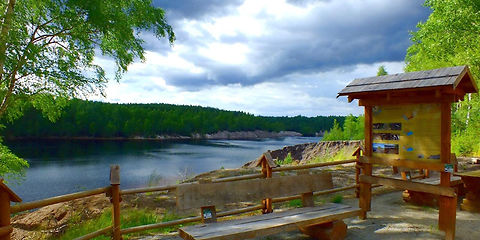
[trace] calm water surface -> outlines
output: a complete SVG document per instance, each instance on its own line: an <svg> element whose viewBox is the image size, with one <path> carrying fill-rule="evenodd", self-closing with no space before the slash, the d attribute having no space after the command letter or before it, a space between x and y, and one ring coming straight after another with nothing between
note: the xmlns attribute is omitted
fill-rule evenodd
<svg viewBox="0 0 480 240"><path fill-rule="evenodd" d="M215 140L193 141L132 141L52 140L18 140L5 142L13 152L27 160L30 164L23 182L9 186L25 201L30 201L109 185L109 165L119 163L121 175L121 189L146 186L152 176L159 176L167 180L177 179L186 174L190 175L222 168L238 168L246 162L254 159L267 150L273 150L289 145L319 141L321 138L293 137L259 140Z"/></svg>

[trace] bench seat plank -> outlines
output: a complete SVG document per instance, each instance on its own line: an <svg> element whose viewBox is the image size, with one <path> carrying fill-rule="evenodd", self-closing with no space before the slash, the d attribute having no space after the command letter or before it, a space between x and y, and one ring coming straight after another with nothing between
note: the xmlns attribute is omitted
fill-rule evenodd
<svg viewBox="0 0 480 240"><path fill-rule="evenodd" d="M314 225L359 215L361 210L359 208L341 204L332 204L323 205L318 207L305 207L286 211L260 215L236 220L207 224L202 224L184 227L179 229L180 236L185 239L194 240L223 240L244 239L265 236L285 231L295 230L299 227L304 226Z"/></svg>

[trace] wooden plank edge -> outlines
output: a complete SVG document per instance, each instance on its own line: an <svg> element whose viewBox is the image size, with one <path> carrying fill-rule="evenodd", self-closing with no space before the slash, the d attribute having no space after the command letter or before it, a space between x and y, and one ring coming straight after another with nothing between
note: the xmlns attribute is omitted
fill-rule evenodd
<svg viewBox="0 0 480 240"><path fill-rule="evenodd" d="M111 226L107 226L109 227L104 228L88 234L74 239L75 240L86 240L90 239L103 235L105 235L111 232L113 227Z"/></svg>
<svg viewBox="0 0 480 240"><path fill-rule="evenodd" d="M451 197L455 197L456 194L453 188L438 185L434 185L416 182L407 181L403 180L388 178L373 176L360 175L360 182L372 184L379 184L400 189L407 190L430 193L443 196Z"/></svg>

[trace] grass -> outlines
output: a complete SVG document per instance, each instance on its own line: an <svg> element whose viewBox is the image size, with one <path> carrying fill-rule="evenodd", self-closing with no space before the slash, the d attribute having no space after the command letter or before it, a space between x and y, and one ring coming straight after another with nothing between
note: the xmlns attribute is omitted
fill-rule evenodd
<svg viewBox="0 0 480 240"><path fill-rule="evenodd" d="M292 199L294 200L290 200L288 203L288 207L296 208L301 207L303 206L302 201L301 199Z"/></svg>
<svg viewBox="0 0 480 240"><path fill-rule="evenodd" d="M100 229L110 226L112 223L112 217L111 208L105 210L99 217L81 222L80 215L75 215L70 222L70 226L60 238L55 237L55 239L59 239L63 240L72 239L82 236ZM174 214L168 213L161 215L157 214L153 211L145 209L139 209L133 208L131 209L122 209L121 215L122 229L130 227L170 221L180 219L180 217ZM156 232L166 233L174 231L179 227L174 226L172 227L168 227L145 231L135 234L124 235L123 238L128 239L133 236L137 236L141 234ZM101 236L94 239L101 240L107 240L111 237L105 236Z"/></svg>
<svg viewBox="0 0 480 240"><path fill-rule="evenodd" d="M348 151L344 148L341 148L337 153L333 154L328 153L328 152L322 156L318 156L313 159L310 163L319 163L326 162L339 161L343 160L350 159L352 158L351 153L352 152Z"/></svg>
<svg viewBox="0 0 480 240"><path fill-rule="evenodd" d="M343 196L341 195L336 195L332 197L331 200L332 203L342 203L343 201Z"/></svg>

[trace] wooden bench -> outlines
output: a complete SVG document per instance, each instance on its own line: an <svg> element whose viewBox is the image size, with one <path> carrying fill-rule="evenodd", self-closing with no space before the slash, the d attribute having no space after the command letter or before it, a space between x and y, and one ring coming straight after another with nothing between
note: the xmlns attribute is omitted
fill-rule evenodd
<svg viewBox="0 0 480 240"><path fill-rule="evenodd" d="M426 206L437 207L438 205L439 195L409 190L405 190L402 194L404 202L407 202L422 206ZM454 188L457 196L461 196L465 194L465 190L463 186L463 183L460 177L455 176L451 176L450 181L450 187ZM440 185L440 178L436 177L437 178L429 177L431 178L417 179L412 180L413 182L417 182L429 184L434 185Z"/></svg>
<svg viewBox="0 0 480 240"><path fill-rule="evenodd" d="M404 201L418 205L425 206L437 207L438 205L439 196L434 194L415 191L409 190L405 190L402 194ZM440 177L429 177L429 171L425 169L421 170L421 175L422 173L424 177L415 179L411 175L411 171L405 167L401 171L403 180L407 180L434 185L440 185ZM461 196L465 195L466 190L460 177L454 176L452 175L450 178L450 187L454 188L457 196ZM458 172L458 162L455 154L451 153L451 162L454 168L454 172Z"/></svg>
<svg viewBox="0 0 480 240"><path fill-rule="evenodd" d="M184 227L179 229L179 234L182 238L190 240L208 240L245 239L270 235L281 232L298 229L316 239L344 239L347 227L342 219L359 215L361 209L341 204L327 204L315 207L313 199L313 192L333 188L331 173L319 173L317 174L304 174L293 176L281 176L270 178L243 180L231 182L206 183L181 185L176 189L177 205L179 209L200 208L202 220L202 224ZM234 203L258 201L264 199L292 196L302 194L302 202L304 207L285 211L252 216L240 219L217 222L217 208Z"/></svg>

